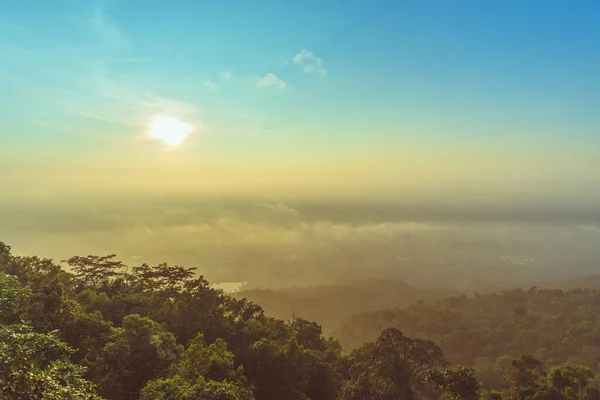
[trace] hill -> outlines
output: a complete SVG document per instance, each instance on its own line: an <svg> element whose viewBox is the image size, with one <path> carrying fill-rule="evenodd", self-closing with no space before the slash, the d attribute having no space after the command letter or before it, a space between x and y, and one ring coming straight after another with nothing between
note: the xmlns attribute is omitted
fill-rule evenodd
<svg viewBox="0 0 600 400"><path fill-rule="evenodd" d="M490 373L496 362L507 356L515 356L523 352L531 354L549 364L570 363L582 364L597 370L600 362L600 290L579 288L565 291L558 289L538 289L534 287L528 290L512 290L494 294L451 297L428 303L422 302L405 307L363 313L349 318L333 332L346 349L350 349L372 340L384 329L392 327L399 329L408 335L436 342L451 362L473 366L481 373Z"/></svg>
<svg viewBox="0 0 600 400"><path fill-rule="evenodd" d="M113 256L74 256L67 261L73 272L67 272L51 260L12 255L10 247L0 243L0 398L10 400L40 399L187 400L412 400L416 399L505 400L521 399L560 400L600 399L600 379L593 368L598 360L598 311L600 292L589 290L538 290L506 292L500 295L451 297L429 304L422 302L397 310L366 313L352 318L357 330L339 333L344 340L358 333L374 338L345 353L337 340L325 337L319 324L297 317L285 321L267 316L258 304L226 295L189 268L165 264L127 267ZM383 300L415 292L402 283L373 281L329 295L354 293L360 301L384 290ZM390 326L375 334L373 330L394 323L410 334ZM314 290L326 299L329 288ZM515 353L522 349L531 349L536 355ZM425 336L438 337L441 347ZM456 364L459 359L476 366ZM377 305L377 296L368 306Z"/></svg>
<svg viewBox="0 0 600 400"><path fill-rule="evenodd" d="M293 315L315 321L322 325L326 332L330 332L351 315L367 311L374 311L399 306L405 306L411 303L422 300L426 301L448 296L453 293L449 291L420 289L397 280L371 279L347 284L310 286L311 287L293 287L275 290L265 289L245 290L231 294L237 299L244 298L261 305L267 314L277 318L290 319Z"/></svg>

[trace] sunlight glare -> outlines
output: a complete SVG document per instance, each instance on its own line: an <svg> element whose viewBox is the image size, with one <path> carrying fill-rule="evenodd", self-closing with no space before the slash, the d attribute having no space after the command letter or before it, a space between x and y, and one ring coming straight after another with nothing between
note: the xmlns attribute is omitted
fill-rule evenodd
<svg viewBox="0 0 600 400"><path fill-rule="evenodd" d="M152 138L161 140L166 144L172 146L180 144L193 130L192 126L181 121L174 117L161 115L162 116L155 116L150 125L149 133Z"/></svg>

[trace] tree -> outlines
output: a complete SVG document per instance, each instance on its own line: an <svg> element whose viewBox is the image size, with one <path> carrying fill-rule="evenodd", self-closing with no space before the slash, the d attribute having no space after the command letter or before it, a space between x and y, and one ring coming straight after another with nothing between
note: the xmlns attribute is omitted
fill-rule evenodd
<svg viewBox="0 0 600 400"><path fill-rule="evenodd" d="M590 400L600 398L600 388L594 378L594 372L589 368L577 365L561 365L550 368L548 372L546 379L548 387L561 394L567 399L580 400Z"/></svg>
<svg viewBox="0 0 600 400"><path fill-rule="evenodd" d="M71 363L70 358L74 350L58 339L56 331L45 334L33 332L30 327L22 324L0 325L0 398L19 400L32 399L100 399L95 393L94 386L83 378L84 368ZM23 307L29 296L29 291L22 287L18 280L13 276L1 274L0 279L0 322L5 323L19 318Z"/></svg>
<svg viewBox="0 0 600 400"><path fill-rule="evenodd" d="M211 342L220 337L232 337L232 325L227 313L227 300L220 291L211 288L209 282L202 277L186 280L183 284L177 295L160 303L160 308L157 312L157 320L163 321L178 339L179 343L188 343L199 332L203 333L207 341Z"/></svg>
<svg viewBox="0 0 600 400"><path fill-rule="evenodd" d="M442 353L438 346L429 341L407 337L398 330L393 328L389 328L382 331L380 336L374 344L366 344L351 353L350 360L352 364L349 370L349 375L343 398L348 400L353 399L358 400L370 396L383 399L391 398L414 399L421 381L421 375L427 370L446 364Z"/></svg>
<svg viewBox="0 0 600 400"><path fill-rule="evenodd" d="M169 332L165 331L159 324L146 317L141 317L135 313L123 318L123 326L119 328L114 328L109 341L104 347L101 356L105 364L105 378L102 383L101 393L107 397L114 399L133 399L137 398L141 389L148 380L154 379L165 373L170 365L178 359L181 352L181 346L177 345L175 337Z"/></svg>
<svg viewBox="0 0 600 400"><path fill-rule="evenodd" d="M509 392L511 399L518 400L524 400L529 398L541 390L545 385L545 377L546 373L542 362L536 359L529 354L524 353L514 360L510 361L508 369L506 371L506 376L509 386Z"/></svg>
<svg viewBox="0 0 600 400"><path fill-rule="evenodd" d="M290 325L291 330L299 343L307 348L323 351L325 349L326 345L323 335L321 326L314 322L299 318L294 317Z"/></svg>
<svg viewBox="0 0 600 400"><path fill-rule="evenodd" d="M431 369L425 373L425 380L434 384L438 390L443 391L443 398L449 400L475 400L479 399L479 394L480 384L475 375L475 371L471 368L463 365L456 365L443 370L435 369Z"/></svg>
<svg viewBox="0 0 600 400"><path fill-rule="evenodd" d="M33 257L14 257L9 254L3 256L3 261L1 267L4 273L12 276L18 280L23 288L29 292L27 300L23 302L19 315L21 320L26 321L33 327L35 331L44 332L62 328L62 323L69 318L70 309L68 303L72 288L72 276L64 271L50 260Z"/></svg>
<svg viewBox="0 0 600 400"><path fill-rule="evenodd" d="M442 351L436 344L428 340L416 339L412 339L406 336L400 331L394 328L384 329L375 344L375 356L381 361L382 367L390 373L398 372L405 377L411 379L424 372L429 369L446 364Z"/></svg>
<svg viewBox="0 0 600 400"><path fill-rule="evenodd" d="M101 399L96 395L94 385L81 377L86 369L70 363L69 356L75 351L58 339L55 331L48 334L33 333L29 327L22 325L14 325L0 327L0 398L17 400L76 399Z"/></svg>
<svg viewBox="0 0 600 400"><path fill-rule="evenodd" d="M142 390L141 399L190 399L223 400L248 400L253 399L252 392L246 383L242 367L234 368L233 354L227 351L227 345L223 340L219 339L210 345L207 345L202 334L198 334L191 342L178 362L171 367L170 377L151 381Z"/></svg>
<svg viewBox="0 0 600 400"><path fill-rule="evenodd" d="M481 396L479 400L503 400L503 396L502 392L495 390L492 390L488 391L484 391Z"/></svg>
<svg viewBox="0 0 600 400"><path fill-rule="evenodd" d="M394 328L384 328L374 342L366 343L343 356L338 340L324 338L320 324L298 318L286 321L266 316L261 307L244 299L238 300L212 288L203 277L193 277L193 269L163 264L152 266L145 265L129 270L112 256L75 257L70 260L76 276L44 258L11 256L9 247L0 242L0 399L97 399L93 381L109 399L230 400L414 400L418 399L477 400L480 384L469 365L473 365L484 382L480 400L600 400L599 376L588 366L598 366L600 327L596 314L600 303L600 291L578 289L567 292L539 289L511 291L496 295L452 298L430 304L420 303L402 310L370 314L366 320L369 326L404 326L421 337L436 339L452 352L452 360L467 359L471 363L447 367L442 351L432 340L414 339ZM523 348L531 349L533 353L512 358Z"/></svg>
<svg viewBox="0 0 600 400"><path fill-rule="evenodd" d="M13 324L19 322L23 314L24 308L30 295L30 291L26 288L23 288L16 277L6 274L0 273L0 323L5 324Z"/></svg>
<svg viewBox="0 0 600 400"><path fill-rule="evenodd" d="M178 376L151 381L145 386L141 393L140 400L253 400L252 391L227 381L208 381L203 378L198 379L195 383L191 383Z"/></svg>
<svg viewBox="0 0 600 400"><path fill-rule="evenodd" d="M362 372L357 376L353 377L344 387L340 395L341 400L395 400L399 398L397 389L391 379L378 375L376 371L372 370L367 370Z"/></svg>
<svg viewBox="0 0 600 400"><path fill-rule="evenodd" d="M85 256L75 256L66 261L73 271L77 282L84 287L105 287L117 278L122 276L126 266L120 261L114 260L115 254L104 256L95 256L91 255Z"/></svg>
<svg viewBox="0 0 600 400"><path fill-rule="evenodd" d="M226 380L245 384L245 378L243 374L243 368L235 369L233 354L227 350L227 344L221 339L217 339L214 343L207 345L202 334L198 334L190 343L179 361L173 368L174 373L187 381L193 382L202 377L210 380L221 381Z"/></svg>
<svg viewBox="0 0 600 400"><path fill-rule="evenodd" d="M132 273L129 277L138 290L144 291L159 292L171 295L182 289L185 283L193 278L196 268L186 268L178 266L170 266L166 263L151 267L146 264L133 268Z"/></svg>

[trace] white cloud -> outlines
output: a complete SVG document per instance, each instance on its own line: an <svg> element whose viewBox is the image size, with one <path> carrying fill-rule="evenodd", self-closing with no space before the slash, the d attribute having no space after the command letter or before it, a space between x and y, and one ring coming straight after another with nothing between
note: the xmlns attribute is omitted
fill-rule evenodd
<svg viewBox="0 0 600 400"><path fill-rule="evenodd" d="M205 82L205 86L212 90L218 90L219 86L219 85L214 82L208 80Z"/></svg>
<svg viewBox="0 0 600 400"><path fill-rule="evenodd" d="M323 60L315 55L312 51L309 51L304 49L300 52L294 56L293 61L296 65L300 66L303 70L303 71L308 73L313 72L321 74L325 74L327 71L323 64Z"/></svg>
<svg viewBox="0 0 600 400"><path fill-rule="evenodd" d="M273 87L277 89L282 90L286 88L286 84L282 79L278 78L275 74L271 73L269 73L262 78L261 78L258 84L259 87Z"/></svg>
<svg viewBox="0 0 600 400"><path fill-rule="evenodd" d="M221 71L220 74L221 78L226 81L227 81L233 78L233 76L232 72L228 71Z"/></svg>

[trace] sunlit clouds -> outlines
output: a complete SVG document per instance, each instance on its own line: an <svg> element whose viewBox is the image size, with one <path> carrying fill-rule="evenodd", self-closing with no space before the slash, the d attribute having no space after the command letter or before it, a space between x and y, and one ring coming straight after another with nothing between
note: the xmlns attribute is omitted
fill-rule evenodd
<svg viewBox="0 0 600 400"><path fill-rule="evenodd" d="M304 49L296 55L293 59L294 63L302 68L303 71L308 73L312 72L321 74L325 74L327 71L323 64L323 60L312 52Z"/></svg>
<svg viewBox="0 0 600 400"><path fill-rule="evenodd" d="M163 141L166 145L173 146L180 144L193 130L192 126L173 117L161 115L153 118L150 124L149 130L149 134L151 138Z"/></svg>
<svg viewBox="0 0 600 400"><path fill-rule="evenodd" d="M480 288L482 284L496 285L538 278L546 279L562 270L569 274L594 273L600 260L597 245L600 235L597 211L584 215L570 212L568 219L556 213L542 219L526 221L523 212L506 213L506 209L490 208L486 216L473 209L465 212L456 209L399 205L385 206L375 203L354 204L323 201L271 202L240 198L185 198L165 200L163 196L145 196L103 202L96 198L83 202L8 205L0 208L0 234L17 252L27 254L34 252L59 260L74 254L105 254L112 252L134 265L141 262L156 263L166 260L181 265L198 266L200 272L211 280L231 279L247 281L260 285L337 283L375 276L407 280L416 284L462 286L470 282ZM153 179L162 179L158 171ZM564 264L573 266L565 271ZM537 214L526 210L527 215Z"/></svg>
<svg viewBox="0 0 600 400"><path fill-rule="evenodd" d="M267 87L274 88L280 90L282 90L286 88L286 83L281 79L274 74L273 73L269 73L262 78L261 78L258 84L258 87Z"/></svg>

